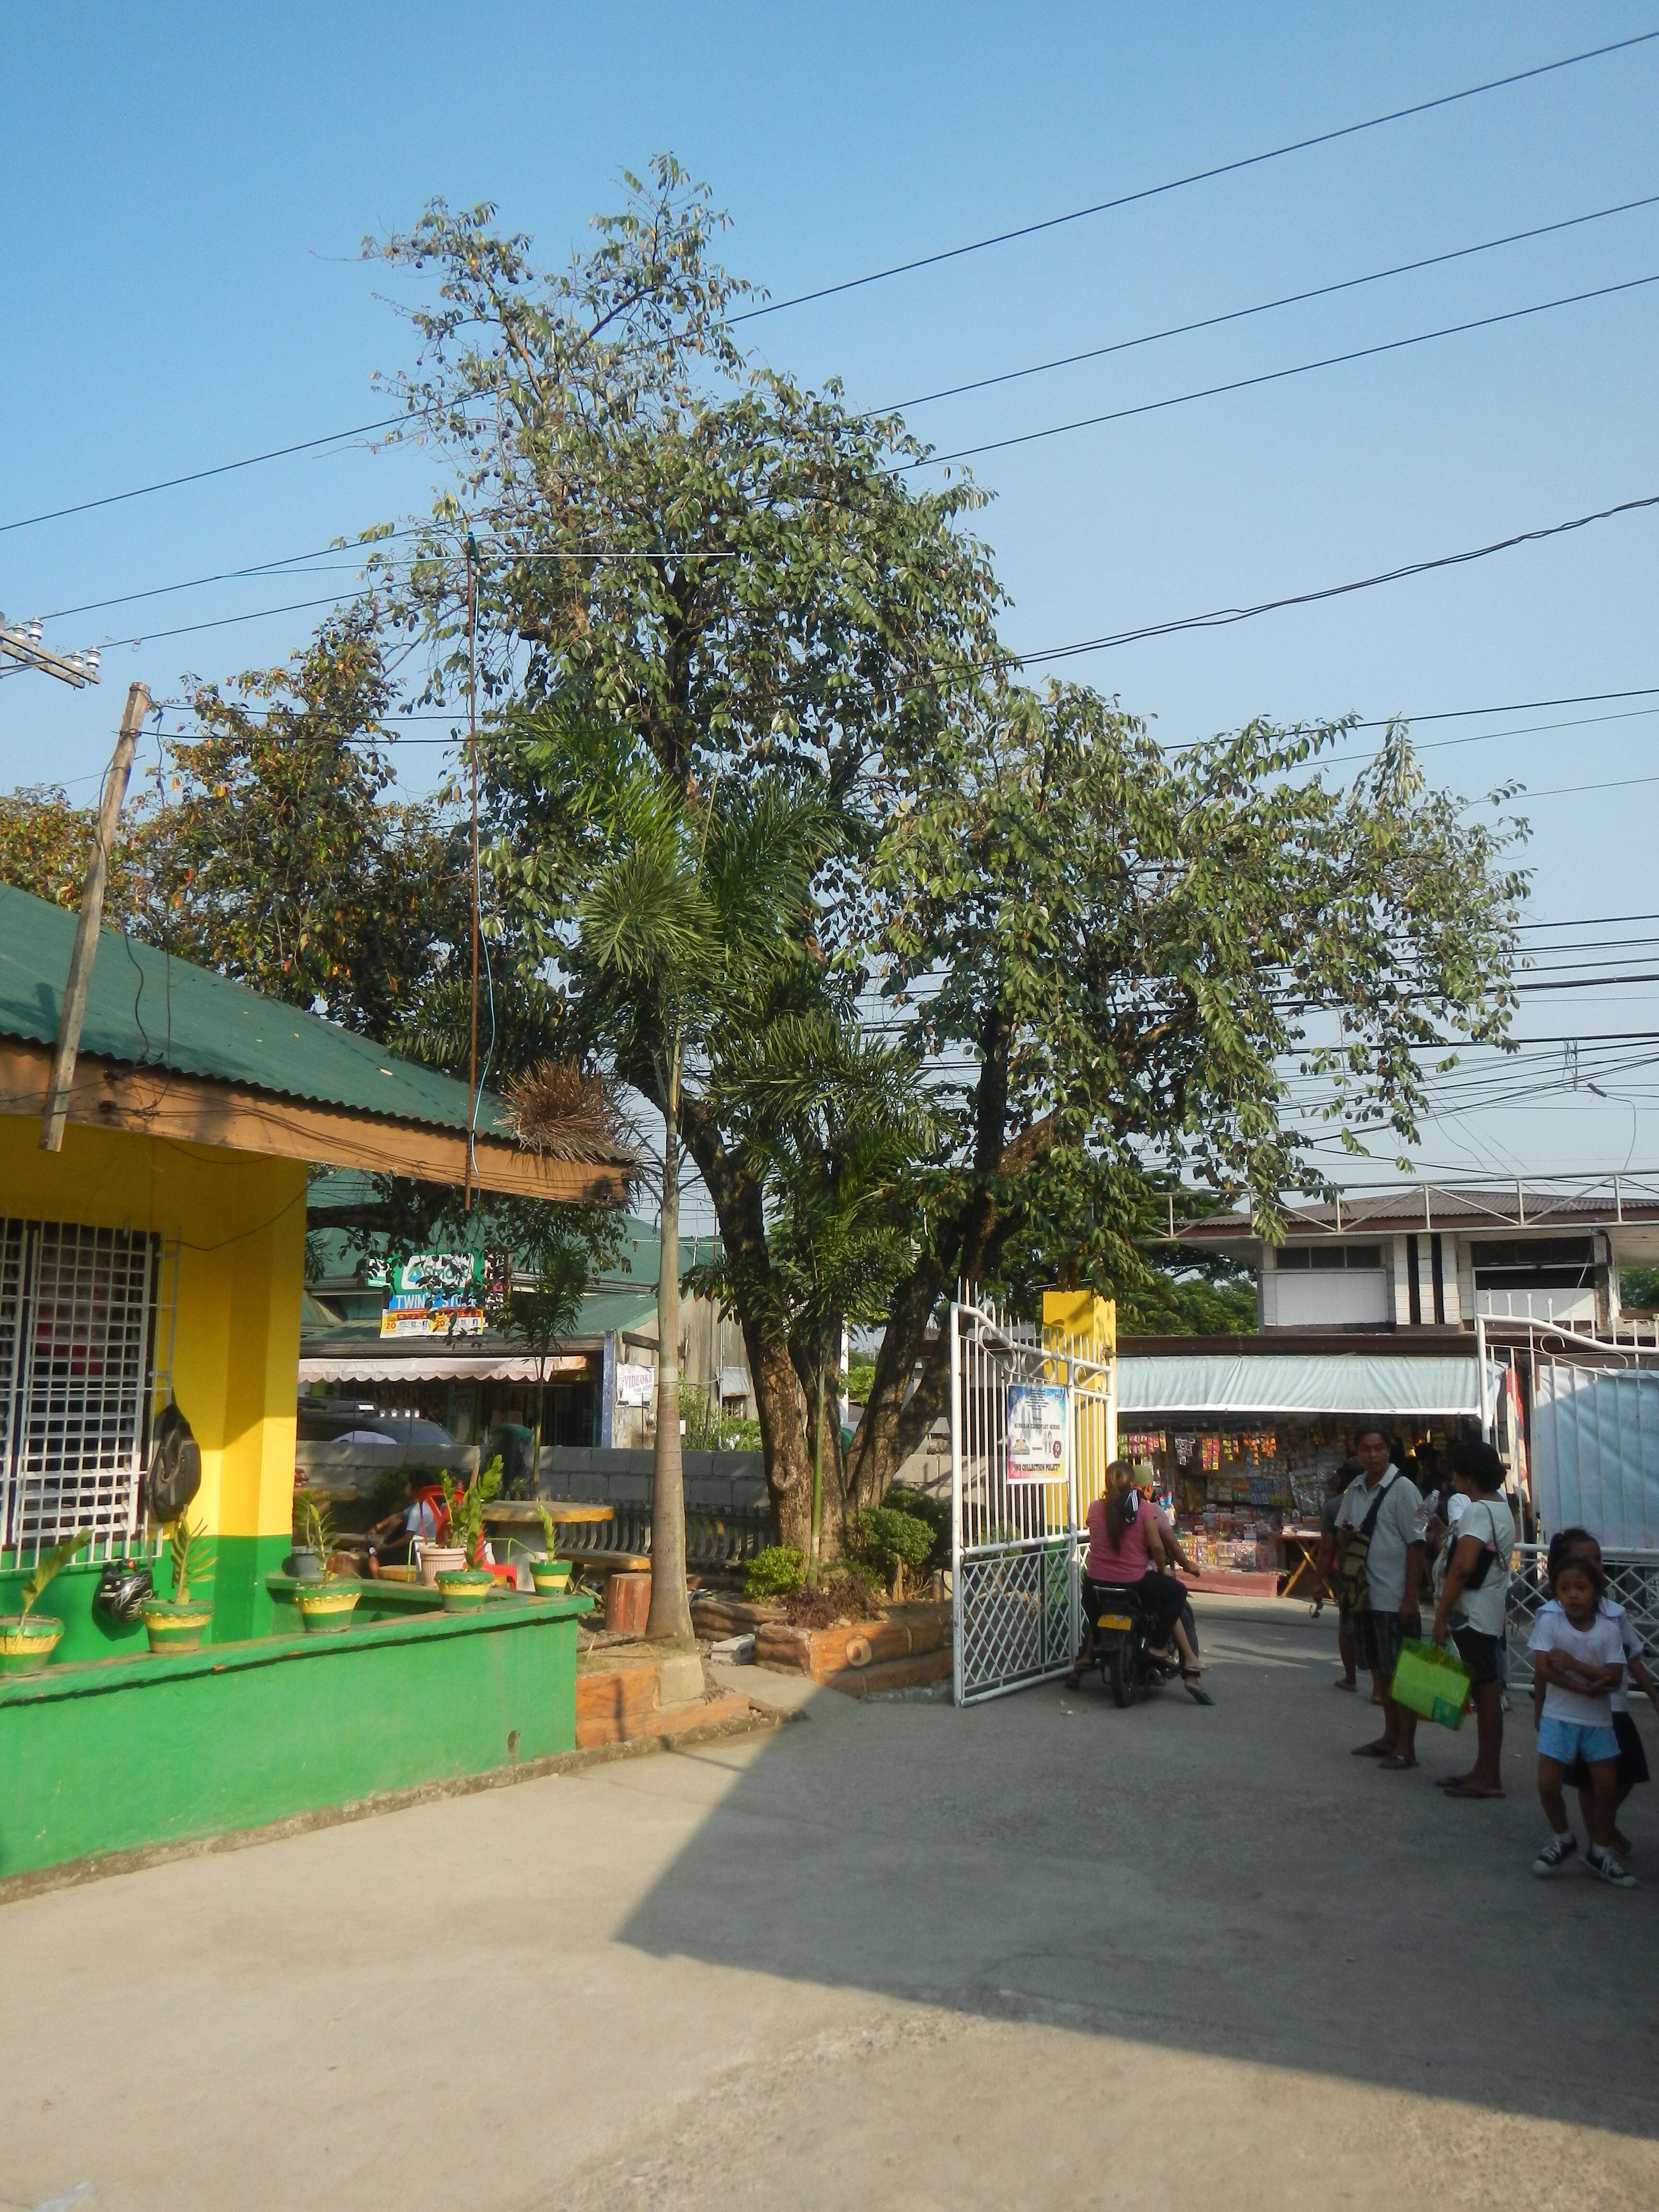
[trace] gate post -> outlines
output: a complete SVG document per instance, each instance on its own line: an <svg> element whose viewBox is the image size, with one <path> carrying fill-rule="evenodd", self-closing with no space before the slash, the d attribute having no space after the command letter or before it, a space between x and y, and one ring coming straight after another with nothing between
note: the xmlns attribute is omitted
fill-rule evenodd
<svg viewBox="0 0 1659 2212"><path fill-rule="evenodd" d="M950 1310L951 1409L950 1431L951 1466L952 1658L952 1702L959 1706L963 1700L963 1620L962 1563L963 1530L962 1382L959 1307L953 1299Z"/></svg>

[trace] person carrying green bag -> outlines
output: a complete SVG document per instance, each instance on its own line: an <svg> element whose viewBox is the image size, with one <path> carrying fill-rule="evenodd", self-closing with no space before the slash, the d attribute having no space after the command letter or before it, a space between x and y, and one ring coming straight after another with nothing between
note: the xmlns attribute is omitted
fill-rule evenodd
<svg viewBox="0 0 1659 2212"><path fill-rule="evenodd" d="M1337 1516L1338 1588L1352 1625L1358 1662L1369 1670L1385 1714L1382 1736L1356 1747L1352 1755L1376 1759L1383 1771L1400 1771L1413 1767L1417 1714L1395 1701L1389 1692L1405 1639L1422 1633L1419 1595L1423 1568L1423 1501L1414 1484L1394 1463L1390 1437L1380 1424L1360 1423L1353 1446L1364 1472L1346 1493Z"/></svg>
<svg viewBox="0 0 1659 2212"><path fill-rule="evenodd" d="M1450 1637L1469 1674L1477 1723L1476 1758L1469 1772L1441 1781L1448 1796L1461 1800L1502 1798L1501 1761L1503 1717L1498 1660L1506 1626L1507 1591L1516 1534L1513 1518L1503 1499L1504 1466L1495 1449L1483 1441L1460 1439L1451 1449L1455 1486L1469 1502L1448 1534L1443 1575L1431 1633L1434 1644L1443 1646Z"/></svg>

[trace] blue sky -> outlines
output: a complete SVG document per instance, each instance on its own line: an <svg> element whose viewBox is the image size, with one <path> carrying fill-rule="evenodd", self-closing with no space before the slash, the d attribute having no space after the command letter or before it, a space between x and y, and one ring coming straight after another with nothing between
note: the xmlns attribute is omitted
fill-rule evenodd
<svg viewBox="0 0 1659 2212"><path fill-rule="evenodd" d="M1659 25L1635 7L744 8L211 9L163 5L17 13L7 27L11 101L0 170L10 254L0 368L9 431L0 465L0 522L371 419L373 374L406 359L406 334L381 295L412 286L357 259L362 236L410 223L428 196L490 200L556 264L654 151L671 148L732 213L727 260L781 297ZM1659 285L1366 362L983 457L975 470L996 498L981 521L1014 600L1005 635L1031 648L1357 577L1659 490L1653 363ZM763 355L811 380L838 374L860 404L891 401L1659 191L1659 42L1432 114L749 325ZM1659 514L1350 599L1070 664L1179 740L1264 714L1414 714L1659 684ZM915 411L915 428L948 449L1659 272L1659 206L1327 300ZM426 503L434 466L421 454L337 448L0 538L0 607L13 619L303 551ZM1425 740L1620 712L1629 718L1425 751L1436 778L1474 796L1511 774L1535 790L1613 782L1529 804L1540 921L1659 911L1650 883L1659 782L1649 786L1659 698L1419 726ZM132 677L173 697L185 670L215 677L286 657L315 617L301 613L167 639L155 633L325 593L327 576L229 584L52 623L64 648L153 625L149 642L109 653L100 689L75 695L34 676L0 682L0 787L55 777L89 793ZM1629 1082L1604 1103L1580 1088L1433 1125L1422 1158L1449 1167L1659 1168L1659 1129ZM1536 1036L1659 1029L1659 987L1529 994L1520 1028ZM435 755L410 750L410 782L428 781Z"/></svg>

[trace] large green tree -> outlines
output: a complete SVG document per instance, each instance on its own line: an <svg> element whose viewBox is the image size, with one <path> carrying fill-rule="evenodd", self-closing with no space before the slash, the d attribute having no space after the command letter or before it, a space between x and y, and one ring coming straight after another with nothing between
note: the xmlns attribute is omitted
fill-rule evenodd
<svg viewBox="0 0 1659 2212"><path fill-rule="evenodd" d="M871 419L743 356L726 317L744 290L712 258L720 217L667 159L563 272L538 270L525 238L500 235L489 207L459 212L435 203L410 233L371 248L401 268L430 271L436 296L413 313L422 358L404 383L414 434L439 441L456 463L459 484L399 586L398 614L434 641L433 694L454 700L477 673L477 696L501 705L480 744L487 787L489 921L531 978L556 973L570 872L586 862L560 760L617 731L645 754L684 808L776 772L809 783L827 819L812 904L781 915L825 990L856 962L870 854L958 711L1000 663L993 624L998 596L986 554L961 527L979 495L960 481L931 491L903 471L921 451L895 421ZM763 1176L730 1141L702 1079L710 1063L700 1045L678 1097L677 1127L713 1199L726 1250L744 1271L741 1320L774 1498L787 1528L799 1535L811 1509L808 1418L772 1266ZM808 970L799 968L746 1018L759 1025L812 995Z"/></svg>
<svg viewBox="0 0 1659 2212"><path fill-rule="evenodd" d="M915 1262L895 1291L848 1475L857 1497L875 1498L947 1407L948 1346L927 1334L958 1280L987 1285L1028 1307L1063 1261L1079 1283L1150 1291L1147 1251L1170 1188L1243 1195L1271 1235L1285 1192L1318 1188L1335 1158L1380 1139L1393 1154L1416 1139L1427 1077L1462 1038L1501 1042L1511 1012L1516 915L1526 889L1506 836L1425 783L1402 730L1356 776L1331 772L1341 725L1284 732L1261 722L1176 754L1164 753L1138 721L1088 690L1056 684L1044 696L1006 693L940 753L922 802L889 827L874 862L876 950L884 1004L936 1069L936 1102L955 1121L949 1164L915 1178ZM1317 1077L1322 1103L1310 1119L1293 1100L1295 1081Z"/></svg>
<svg viewBox="0 0 1659 2212"><path fill-rule="evenodd" d="M149 806L143 935L284 1002L313 1008L345 1026L390 1042L417 1020L422 996L450 979L470 935L471 898L465 844L451 811L434 802L405 802L393 797L387 720L395 694L372 600L333 617L287 667L246 673L228 687L197 684L186 700L191 734L169 741L167 768Z"/></svg>

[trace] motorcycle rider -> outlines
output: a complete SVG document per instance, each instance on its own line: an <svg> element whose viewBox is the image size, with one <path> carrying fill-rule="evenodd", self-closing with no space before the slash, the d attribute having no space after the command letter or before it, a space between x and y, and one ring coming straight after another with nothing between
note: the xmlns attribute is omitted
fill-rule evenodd
<svg viewBox="0 0 1659 2212"><path fill-rule="evenodd" d="M1077 1688L1096 1649L1096 1620L1104 1591L1130 1589L1146 1605L1153 1618L1146 1649L1151 1657L1178 1668L1183 1681L1199 1702L1211 1702L1197 1686L1200 1672L1197 1656L1179 1619L1187 1593L1174 1576L1161 1571L1166 1555L1156 1515L1139 1492L1139 1472L1131 1462L1119 1459L1106 1469L1107 1490L1088 1507L1086 1519L1090 1541L1085 1568L1085 1642L1066 1680L1068 1687Z"/></svg>

